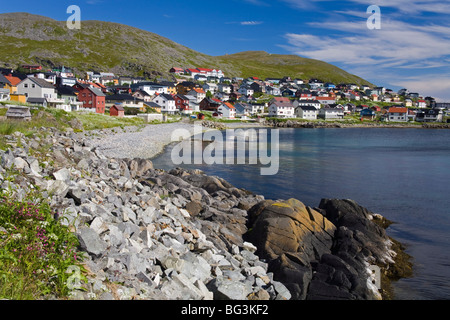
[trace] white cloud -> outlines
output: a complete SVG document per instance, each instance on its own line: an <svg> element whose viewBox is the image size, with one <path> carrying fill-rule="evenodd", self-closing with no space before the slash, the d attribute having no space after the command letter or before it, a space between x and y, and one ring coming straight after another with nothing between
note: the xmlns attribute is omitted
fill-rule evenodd
<svg viewBox="0 0 450 320"><path fill-rule="evenodd" d="M410 91L423 93L425 95L433 96L439 101L450 101L450 78L439 74L430 74L426 77L422 76L414 77L409 79L394 81L393 84L401 87L408 88Z"/></svg>
<svg viewBox="0 0 450 320"><path fill-rule="evenodd" d="M245 26L252 25L259 25L264 23L261 21L243 21L239 23L242 25L247 25Z"/></svg>

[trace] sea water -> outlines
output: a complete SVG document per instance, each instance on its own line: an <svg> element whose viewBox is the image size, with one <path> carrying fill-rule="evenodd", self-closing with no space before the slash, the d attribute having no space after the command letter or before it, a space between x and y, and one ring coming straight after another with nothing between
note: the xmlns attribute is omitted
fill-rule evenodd
<svg viewBox="0 0 450 320"><path fill-rule="evenodd" d="M395 300L418 299L425 300L450 299L450 130L401 129L381 128L359 128L327 129L280 129L279 159L279 172L272 176L261 176L259 165L179 165L180 167L202 169L206 174L220 176L238 188L243 188L264 196L268 199L284 199L295 198L312 207L318 206L322 198L352 199L373 212L378 213L395 222L388 229L388 234L405 245L408 253L413 257L414 269L414 277L407 279L403 279L395 283ZM173 146L169 146L164 153L153 160L155 168L168 169L172 168L171 153Z"/></svg>

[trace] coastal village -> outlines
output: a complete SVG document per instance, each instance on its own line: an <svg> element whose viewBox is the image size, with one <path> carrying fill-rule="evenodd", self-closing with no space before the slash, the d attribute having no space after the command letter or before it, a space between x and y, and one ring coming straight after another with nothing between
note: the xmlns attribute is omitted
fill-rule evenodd
<svg viewBox="0 0 450 320"><path fill-rule="evenodd" d="M144 117L147 121L158 120L164 121L170 115L181 115L201 119L205 117L213 119L253 121L264 118L294 119L311 121L320 120L346 120L399 123L416 122L449 122L450 103L436 102L435 98L403 89L397 92L387 88L347 83L329 83L316 79L293 79L289 77L260 79L256 77L241 78L237 77L229 78L220 69L174 67L169 70L167 78L159 77L152 79L119 76L108 72L88 72L79 78L70 69L64 66L47 71L41 65L23 65L16 70L0 68L0 101L4 105L14 106L9 114L11 118L26 117L25 113L18 112L18 105L61 109L68 112L83 111L117 117Z"/></svg>

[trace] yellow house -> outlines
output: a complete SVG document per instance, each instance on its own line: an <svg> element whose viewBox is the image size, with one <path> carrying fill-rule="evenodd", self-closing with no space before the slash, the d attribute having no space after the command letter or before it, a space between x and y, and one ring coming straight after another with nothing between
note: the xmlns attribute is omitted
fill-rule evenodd
<svg viewBox="0 0 450 320"><path fill-rule="evenodd" d="M20 103L26 103L27 101L27 97L23 94L11 93L10 96L10 100L12 101L16 101Z"/></svg>
<svg viewBox="0 0 450 320"><path fill-rule="evenodd" d="M12 76L5 76L5 78L12 84L6 84L6 88L10 90L10 94L13 94L17 92L17 85L22 81L20 78Z"/></svg>

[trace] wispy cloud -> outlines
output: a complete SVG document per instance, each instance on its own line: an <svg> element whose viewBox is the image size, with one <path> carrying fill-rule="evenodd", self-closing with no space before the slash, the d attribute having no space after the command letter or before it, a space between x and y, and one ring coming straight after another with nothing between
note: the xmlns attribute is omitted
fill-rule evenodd
<svg viewBox="0 0 450 320"><path fill-rule="evenodd" d="M263 24L263 21L243 21L239 23L242 25L247 26L251 26Z"/></svg>

